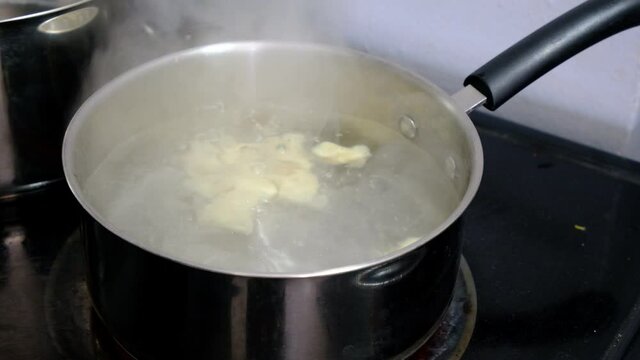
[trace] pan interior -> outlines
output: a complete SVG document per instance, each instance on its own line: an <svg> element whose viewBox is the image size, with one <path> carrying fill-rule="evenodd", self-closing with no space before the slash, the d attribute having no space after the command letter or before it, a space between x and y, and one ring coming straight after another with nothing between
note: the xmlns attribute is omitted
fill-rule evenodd
<svg viewBox="0 0 640 360"><path fill-rule="evenodd" d="M437 88L403 71L364 55L332 48L297 44L244 43L215 45L177 54L134 70L98 92L79 110L65 138L65 170L71 186L85 208L100 222L125 239L152 252L194 266L224 272L264 275L309 274L344 270L379 262L426 242L456 218L469 199L477 151L461 118ZM341 149L366 149L363 164L317 156L317 146L325 143L339 145ZM287 178L259 178L273 164L266 154L272 152L285 158L273 167ZM243 151L249 152L250 166L239 165ZM255 172L247 181L245 169ZM238 221L237 214L244 211L244 217ZM250 197L257 192L260 201Z"/></svg>

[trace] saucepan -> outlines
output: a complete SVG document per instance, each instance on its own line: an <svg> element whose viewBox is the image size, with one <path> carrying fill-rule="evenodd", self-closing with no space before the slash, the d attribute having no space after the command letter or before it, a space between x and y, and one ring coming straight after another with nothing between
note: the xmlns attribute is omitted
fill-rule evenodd
<svg viewBox="0 0 640 360"><path fill-rule="evenodd" d="M467 78L463 89L451 97L425 79L388 62L360 52L312 44L272 42L221 43L176 53L131 70L95 93L77 112L64 136L63 165L68 184L86 213L81 230L88 263L88 286L94 309L116 340L136 358L285 359L381 359L406 357L432 334L450 301L461 258L460 220L480 184L483 165L481 142L467 113L482 105L493 110L558 64L604 38L640 24L640 0L588 0L510 48ZM238 266L227 247L240 246L235 242L216 249L188 241L197 222L184 221L151 236L155 213L175 205L162 199L171 198L173 171L166 170L166 190L154 193L155 183L142 181L138 189L154 195L137 204L133 192L122 199L135 210L118 220L110 217L101 205L112 200L106 188L122 189L117 175L127 170L135 171L156 154L172 148L195 114L220 113L222 108L253 108L258 104L270 104L271 109L297 109L290 126L321 113L327 122L318 129L318 137L331 132L334 142L317 151L331 161L348 163L346 172L370 168L360 160L374 161L391 136L411 144L425 156L408 156L390 165L402 176L416 176L427 186L431 178L415 171L429 161L433 173L445 176L455 196L444 200L448 212L427 232L403 241L403 245L377 255L345 257L350 240L340 234L347 228L342 218L323 225L329 244L345 244L328 249L301 243L302 270L293 270L277 258L274 267L252 271ZM245 181L244 193L235 194L246 202L217 204L207 215L239 232L263 231L235 216L256 192L273 195L268 184ZM368 136L368 147L341 148L327 118L343 115L368 121L363 127L356 122L352 127ZM375 182L369 197L382 201L371 212L402 222L408 219L427 223L428 219L392 207L393 199L384 198L385 184ZM200 123L206 127L231 127L249 122L252 126L236 129L238 137L267 126L269 121L248 113L244 117ZM195 163L223 161L227 157L238 158L242 148L258 158L270 150L260 145L235 142L231 150L199 157ZM355 214L342 214L360 230L376 229L383 217L367 220ZM112 162L115 149L138 144L143 150L128 161ZM285 230L305 221L306 208L279 223ZM301 151L293 134L276 146L277 151ZM306 169L310 166L300 152L287 159ZM119 227L120 221L138 223L138 232ZM317 267L314 261L328 252L327 267ZM412 198L416 203L427 202L418 188ZM299 238L317 230L311 224L298 233ZM194 187L207 192L213 184L200 182ZM152 237L162 237L170 246L157 246ZM287 197L299 200L302 193L299 187ZM196 147L209 150L206 138ZM237 177L237 168L229 168L229 177ZM217 194L235 193L233 186ZM101 186L89 184L97 178ZM283 239L272 238L272 246ZM170 217L154 220L171 222Z"/></svg>
<svg viewBox="0 0 640 360"><path fill-rule="evenodd" d="M38 0L32 1L0 1L0 138L0 200L14 199L20 195L43 189L54 183L63 184L62 166L59 154L61 150L63 137L67 125L80 103L81 89L85 73L99 38L104 13L96 0Z"/></svg>

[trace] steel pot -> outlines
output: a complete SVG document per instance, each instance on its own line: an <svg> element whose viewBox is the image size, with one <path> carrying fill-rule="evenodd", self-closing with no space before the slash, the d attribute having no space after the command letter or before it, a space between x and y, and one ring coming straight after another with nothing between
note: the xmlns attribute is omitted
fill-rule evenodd
<svg viewBox="0 0 640 360"><path fill-rule="evenodd" d="M382 359L406 356L430 336L450 301L461 254L460 218L479 186L483 163L481 146L477 132L465 113L483 104L492 110L557 64L606 37L640 23L640 0L594 0L586 2L512 47L469 77L463 90L451 97L428 81L384 61L350 50L305 44L255 42L219 44L174 54L130 71L95 94L79 110L68 128L63 149L64 170L70 187L87 213L82 230L88 261L88 284L93 306L114 337L136 358L297 359ZM300 104L312 108L331 108L339 112L365 118L399 132L436 158L458 189L462 199L450 216L433 232L407 247L371 261L309 273L273 274L234 272L205 268L127 238L89 203L82 184L116 145L144 129L170 121L186 110L217 102L249 103L265 101L283 105Z"/></svg>
<svg viewBox="0 0 640 360"><path fill-rule="evenodd" d="M46 1L0 1L0 194L0 200L12 199L19 195L44 187L63 178L61 161L59 155L62 145L62 138L68 122L79 105L82 82L96 43L101 16L97 2L90 0L50 0Z"/></svg>

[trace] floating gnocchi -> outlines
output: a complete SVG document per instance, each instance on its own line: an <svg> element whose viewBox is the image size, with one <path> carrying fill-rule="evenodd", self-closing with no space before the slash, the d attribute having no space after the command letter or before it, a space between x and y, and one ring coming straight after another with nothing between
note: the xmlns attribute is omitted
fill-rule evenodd
<svg viewBox="0 0 640 360"><path fill-rule="evenodd" d="M327 164L336 165L345 165L349 167L359 168L363 167L371 155L369 148L365 145L356 145L352 147L346 147L330 142L325 141L319 144L312 149L313 154Z"/></svg>
<svg viewBox="0 0 640 360"><path fill-rule="evenodd" d="M318 178L313 171L313 155L326 164L354 167L363 167L371 154L368 147L364 145L357 145L351 148L328 142L323 142L314 147L310 153L305 147L306 139L304 135L296 133L287 133L280 136L269 137L260 142L244 143L227 138L214 142L200 140L192 142L183 159L187 175L187 185L197 194L206 199L205 204L196 212L199 222L242 234L249 235L254 231L256 207L262 203L278 199L307 206L319 207L323 205L323 197L318 194L320 186Z"/></svg>

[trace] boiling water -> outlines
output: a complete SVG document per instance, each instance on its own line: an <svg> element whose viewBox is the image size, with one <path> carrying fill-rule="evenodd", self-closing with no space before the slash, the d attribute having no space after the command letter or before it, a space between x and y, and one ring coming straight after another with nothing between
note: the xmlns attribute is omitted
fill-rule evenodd
<svg viewBox="0 0 640 360"><path fill-rule="evenodd" d="M375 259L409 244L433 230L451 213L461 198L443 169L433 158L396 132L371 121L343 116L319 116L311 112L285 110L267 106L249 111L225 108L218 104L135 135L115 148L83 185L83 191L92 205L108 223L119 229L133 242L174 259L212 269L243 272L282 273L318 271ZM198 212L207 201L189 186L189 175L185 168L184 159L196 142L216 144L226 139L255 143L287 133L304 134L304 147L308 149L325 140L347 146L367 145L372 155L362 168L325 164L310 156L319 186L317 192L322 205L310 205L274 199L259 202L252 210L253 227L250 233L234 231L199 220Z"/></svg>

